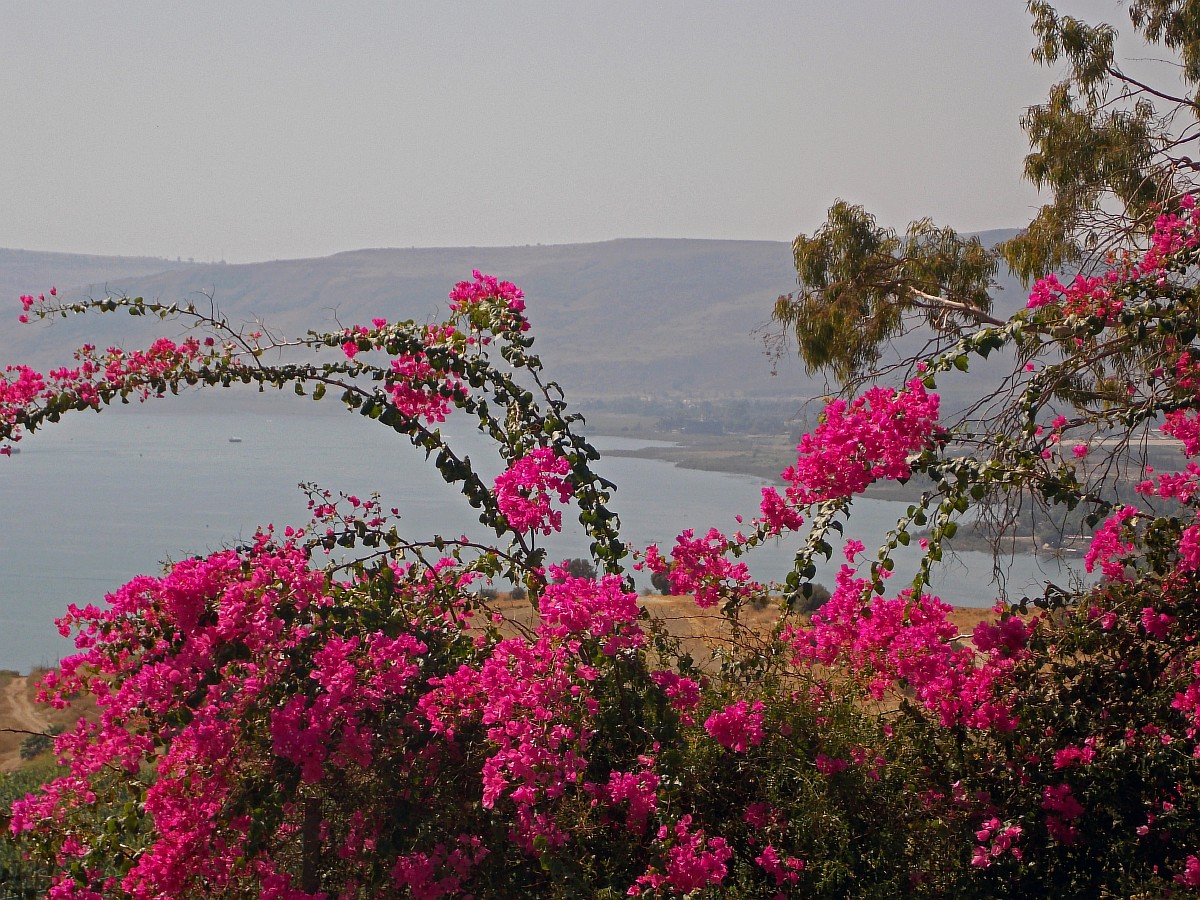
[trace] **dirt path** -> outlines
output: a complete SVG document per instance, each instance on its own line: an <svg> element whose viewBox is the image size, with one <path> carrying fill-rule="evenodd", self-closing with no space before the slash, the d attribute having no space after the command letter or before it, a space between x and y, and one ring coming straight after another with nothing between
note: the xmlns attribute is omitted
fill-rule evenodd
<svg viewBox="0 0 1200 900"><path fill-rule="evenodd" d="M9 682L0 698L0 722L6 728L43 733L51 725L39 712L31 701L28 694L28 679L24 677L15 677ZM17 748L0 755L0 771L11 771L19 767L21 763L19 746L22 736L18 735Z"/></svg>

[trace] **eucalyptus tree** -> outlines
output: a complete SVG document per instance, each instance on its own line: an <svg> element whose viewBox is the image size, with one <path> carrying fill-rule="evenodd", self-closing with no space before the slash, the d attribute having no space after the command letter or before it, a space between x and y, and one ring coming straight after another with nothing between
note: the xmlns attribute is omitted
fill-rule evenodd
<svg viewBox="0 0 1200 900"><path fill-rule="evenodd" d="M1042 104L1031 107L1020 121L1031 142L1023 173L1048 199L1020 234L992 249L923 218L911 223L903 236L880 225L864 208L838 200L830 209L826 223L811 236L800 234L793 245L800 290L777 299L773 319L794 338L809 371L827 370L844 382L857 382L877 365L885 344L912 328L931 327L937 335L955 338L981 325L997 325L988 294L999 265L1006 265L1025 282L1056 270L1091 271L1125 249L1144 249L1158 216L1186 195L1200 192L1200 163L1189 157L1189 145L1200 138L1200 6L1192 0L1130 0L1122 5L1141 48L1129 63L1118 59L1117 28L1107 23L1092 24L1062 12L1044 0L1028 0L1035 42L1031 57L1042 65L1063 67L1063 76Z"/></svg>

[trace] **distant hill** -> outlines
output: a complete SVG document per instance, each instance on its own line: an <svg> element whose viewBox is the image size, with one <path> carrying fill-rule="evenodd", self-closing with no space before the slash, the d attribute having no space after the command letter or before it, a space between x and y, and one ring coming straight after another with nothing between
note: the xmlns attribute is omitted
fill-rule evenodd
<svg viewBox="0 0 1200 900"><path fill-rule="evenodd" d="M41 293L53 286L77 288L102 293L105 285L114 279L126 279L137 278L188 267L189 263L153 257L102 256L0 248L0 302L8 304L24 294Z"/></svg>
<svg viewBox="0 0 1200 900"><path fill-rule="evenodd" d="M756 331L767 324L774 299L795 286L791 247L784 242L630 239L588 244L492 248L377 249L348 252L317 259L286 260L241 265L177 263L147 258L101 257L0 250L0 295L15 317L17 295L57 285L63 297L98 296L108 291L164 300L212 300L230 320L261 321L286 334L369 321L372 317L434 319L442 315L447 290L477 267L523 286L537 344L551 377L561 382L570 397L661 396L812 396L827 392L825 380L809 378L793 355L780 361L776 378ZM104 344L141 342L164 326L120 314L21 328L14 323L0 330L0 361L44 365L68 361L70 349L86 341ZM1002 313L1021 306L1024 294L1012 279L1006 279L996 305ZM1015 232L1005 231L981 234L990 244ZM977 389L964 381L958 388L968 397Z"/></svg>

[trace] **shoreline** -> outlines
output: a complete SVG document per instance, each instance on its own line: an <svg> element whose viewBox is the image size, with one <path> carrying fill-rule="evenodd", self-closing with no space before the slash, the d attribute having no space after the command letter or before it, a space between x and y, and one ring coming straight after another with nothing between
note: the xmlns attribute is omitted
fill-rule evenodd
<svg viewBox="0 0 1200 900"><path fill-rule="evenodd" d="M643 459L667 462L680 468L753 478L772 486L781 487L785 484L779 474L795 462L796 448L787 437L779 435L728 435L700 437L673 432L638 431L616 434L607 432L596 436L633 440L673 442L675 446L601 450L602 457ZM869 499L913 503L920 498L923 489L912 483L902 485L895 482L876 482L862 495Z"/></svg>

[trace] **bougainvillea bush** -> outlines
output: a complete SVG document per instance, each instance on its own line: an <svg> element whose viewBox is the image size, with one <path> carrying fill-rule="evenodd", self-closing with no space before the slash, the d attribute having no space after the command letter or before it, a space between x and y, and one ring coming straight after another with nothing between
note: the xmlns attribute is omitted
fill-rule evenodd
<svg viewBox="0 0 1200 900"><path fill-rule="evenodd" d="M93 694L102 714L55 738L59 770L42 788L13 803L6 820L30 890L58 898L225 896L270 898L592 896L834 897L1161 896L1200 889L1200 524L1196 518L1200 421L1200 291L1196 286L1200 216L1189 203L1161 217L1148 253L1114 258L1100 278L1040 281L1017 316L966 335L952 351L915 362L901 380L831 404L777 488L764 489L758 515L732 532L686 530L673 547L626 548L609 504L614 487L591 470L597 455L537 359L521 290L480 272L450 291L447 321L434 325L382 321L288 341L245 332L198 310L121 297L67 302L55 293L23 298L22 318L118 310L191 322L195 336L137 351L83 347L69 366L47 373L9 366L0 385L0 436L14 442L74 411L240 382L334 398L414 443L477 510L495 541L403 536L385 503L311 488L311 522L262 528L254 542L135 578L99 605L69 609L60 624L80 649L43 682L48 704ZM1099 580L998 604L993 618L963 636L927 585L964 516L1021 499L1082 511L1092 535L1086 564ZM631 566L667 575L673 591L722 610L741 637L711 664L697 664L640 606L627 574ZM943 423L936 382L999 350L1017 360L991 415ZM914 480L923 490L877 553L852 539L854 498L879 479ZM1129 460L1130 438L1157 428L1181 446L1176 470L1136 472L1137 503L1121 502L1114 461ZM482 478L436 428L450 416L473 417L506 462L495 481ZM600 575L579 579L546 557L537 540L561 527L563 514L579 517ZM783 585L754 584L744 557L774 538L796 545L795 567ZM538 614L529 628L497 617L477 587L491 577L521 586ZM818 556L845 558L831 598L811 619L793 612L812 591ZM740 630L743 607L777 597L779 622L770 635ZM919 575L903 585L890 577L899 547L921 552Z"/></svg>

